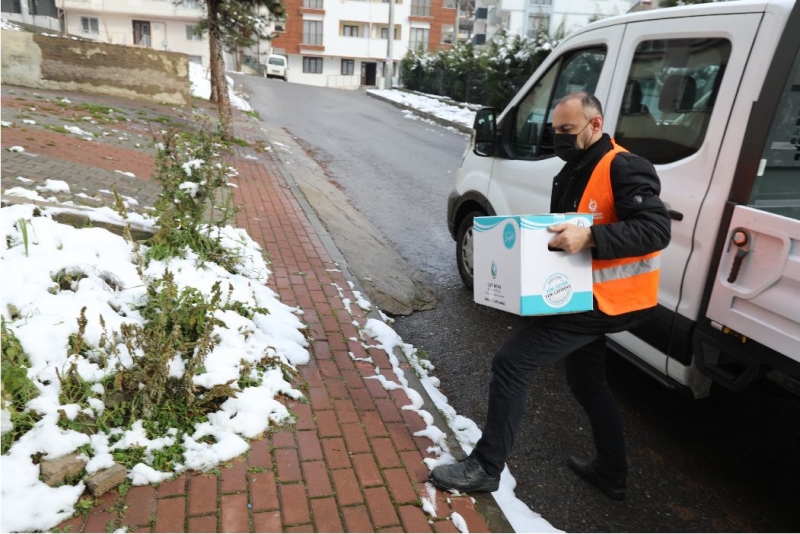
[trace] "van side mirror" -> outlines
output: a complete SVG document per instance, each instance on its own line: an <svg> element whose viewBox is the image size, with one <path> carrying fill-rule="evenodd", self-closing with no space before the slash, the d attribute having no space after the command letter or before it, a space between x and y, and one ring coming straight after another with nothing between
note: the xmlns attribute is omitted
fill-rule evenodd
<svg viewBox="0 0 800 534"><path fill-rule="evenodd" d="M473 150L476 155L486 157L494 155L497 142L496 124L495 109L491 107L486 107L479 110L476 114L473 127L474 129L474 146Z"/></svg>

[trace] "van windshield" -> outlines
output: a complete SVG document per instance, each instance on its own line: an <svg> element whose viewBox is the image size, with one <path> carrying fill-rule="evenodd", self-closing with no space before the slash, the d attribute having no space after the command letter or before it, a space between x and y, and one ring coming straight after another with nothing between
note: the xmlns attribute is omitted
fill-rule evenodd
<svg viewBox="0 0 800 534"><path fill-rule="evenodd" d="M271 65L285 66L285 62L283 58L271 57L273 58L269 58L268 63Z"/></svg>

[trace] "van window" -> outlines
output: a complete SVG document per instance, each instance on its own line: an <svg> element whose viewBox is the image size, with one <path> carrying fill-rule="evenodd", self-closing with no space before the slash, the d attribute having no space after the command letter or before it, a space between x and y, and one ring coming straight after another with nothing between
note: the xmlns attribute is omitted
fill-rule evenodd
<svg viewBox="0 0 800 534"><path fill-rule="evenodd" d="M699 39L646 40L637 46L626 84L614 137L619 144L632 152L645 157L655 164L666 164L685 158L697 152L702 144L731 50L731 43L725 39Z"/></svg>
<svg viewBox="0 0 800 534"><path fill-rule="evenodd" d="M800 52L798 52L772 122L763 153L760 167L748 205L757 209L795 219L800 220Z"/></svg>
<svg viewBox="0 0 800 534"><path fill-rule="evenodd" d="M554 63L550 68L537 82L520 103L514 114L515 123L511 145L515 157L523 159L537 158L554 154L551 128L553 105L559 98L572 91L581 91L594 92L601 72L606 53L605 48L592 48L567 53Z"/></svg>
<svg viewBox="0 0 800 534"><path fill-rule="evenodd" d="M272 65L283 66L285 65L285 61L284 58L280 57L274 57L274 56L269 58L268 63Z"/></svg>

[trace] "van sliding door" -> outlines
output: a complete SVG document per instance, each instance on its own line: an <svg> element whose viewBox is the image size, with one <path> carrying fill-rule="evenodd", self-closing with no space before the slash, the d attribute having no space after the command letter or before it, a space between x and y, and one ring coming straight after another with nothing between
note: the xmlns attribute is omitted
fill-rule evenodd
<svg viewBox="0 0 800 534"><path fill-rule="evenodd" d="M661 256L661 279L657 315L646 326L634 332L610 336L619 345L643 357L648 364L684 384L692 381L686 376L691 359L691 329L697 317L711 257L708 248L716 237L730 184L720 184L717 190L713 178L718 162L718 154L763 12L745 12L732 14L686 17L627 24L610 93L617 96L606 103L606 125L620 145L650 160L656 167L662 186L661 196L672 215L672 241ZM682 365L669 366L670 356ZM647 350L643 342L655 349Z"/></svg>

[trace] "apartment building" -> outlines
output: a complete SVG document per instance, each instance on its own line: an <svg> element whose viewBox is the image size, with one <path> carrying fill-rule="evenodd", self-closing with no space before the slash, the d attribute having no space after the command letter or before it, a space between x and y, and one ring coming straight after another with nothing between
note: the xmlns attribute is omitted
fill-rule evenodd
<svg viewBox="0 0 800 534"><path fill-rule="evenodd" d="M611 16L627 13L634 4L641 3L634 0L476 0L476 18L474 26L473 43L479 46L490 40L501 28L512 34L534 38L541 29L553 34L561 27L567 34L594 21Z"/></svg>
<svg viewBox="0 0 800 534"><path fill-rule="evenodd" d="M176 4L176 0L2 0L2 14L4 18L59 33L107 43L151 48L186 54L193 61L209 68L209 44L207 35L199 36L193 31L205 17L204 0L184 0ZM226 68L233 71L243 61L242 71L249 72L258 70L264 65L271 50L270 42L265 40L241 51L241 55L235 57L228 51L223 52ZM271 28L283 29L271 17Z"/></svg>
<svg viewBox="0 0 800 534"><path fill-rule="evenodd" d="M272 41L273 53L284 54L288 59L288 81L310 85L349 88L383 85L388 57L388 38L392 35L392 56L395 82L397 78L397 64L410 50L431 51L441 47L450 47L455 43L457 14L456 0L395 0L393 7L393 29L389 28L389 0L285 0L287 16L283 29Z"/></svg>
<svg viewBox="0 0 800 534"><path fill-rule="evenodd" d="M209 46L207 36L199 36L194 33L194 29L204 16L203 5L200 0L185 0L178 5L171 0L55 0L62 11L63 25L66 33L107 43L151 48L187 54L192 61L209 66Z"/></svg>

